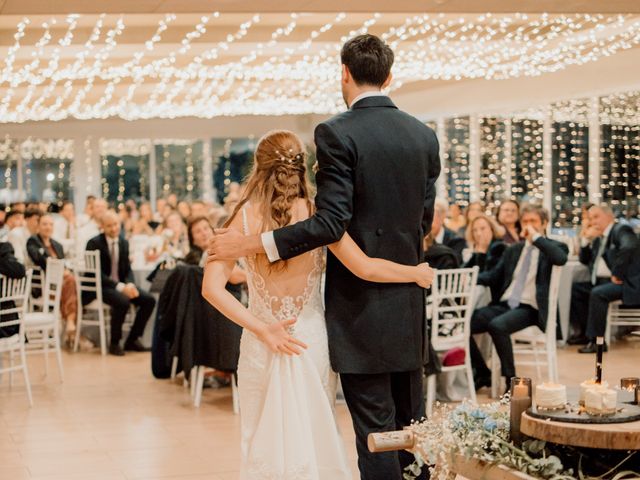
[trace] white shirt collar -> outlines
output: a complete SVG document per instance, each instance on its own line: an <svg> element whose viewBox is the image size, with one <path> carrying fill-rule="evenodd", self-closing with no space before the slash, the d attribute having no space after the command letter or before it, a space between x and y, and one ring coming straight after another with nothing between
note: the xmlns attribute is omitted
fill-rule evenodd
<svg viewBox="0 0 640 480"><path fill-rule="evenodd" d="M387 95L380 91L367 91L357 96L351 103L349 107L350 109L359 101L365 98L372 97L374 97L387 96Z"/></svg>

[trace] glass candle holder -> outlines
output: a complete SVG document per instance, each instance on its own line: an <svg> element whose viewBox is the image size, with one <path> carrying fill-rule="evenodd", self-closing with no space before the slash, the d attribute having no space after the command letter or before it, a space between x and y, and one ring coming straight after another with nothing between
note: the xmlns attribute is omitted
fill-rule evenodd
<svg viewBox="0 0 640 480"><path fill-rule="evenodd" d="M523 377L512 377L510 385L510 394L511 398L519 398L528 397L531 399L533 395L532 384L531 378Z"/></svg>
<svg viewBox="0 0 640 480"><path fill-rule="evenodd" d="M634 397L636 405L639 405L640 407L640 386L636 386L635 389L635 395Z"/></svg>
<svg viewBox="0 0 640 480"><path fill-rule="evenodd" d="M636 388L640 385L640 378L634 377L625 377L620 379L620 386L622 390L626 390L630 392L634 392Z"/></svg>
<svg viewBox="0 0 640 480"><path fill-rule="evenodd" d="M524 412L532 406L532 382L530 378L520 377L514 377L511 379L510 398L510 436L515 445L520 445L524 437L521 431L521 417Z"/></svg>

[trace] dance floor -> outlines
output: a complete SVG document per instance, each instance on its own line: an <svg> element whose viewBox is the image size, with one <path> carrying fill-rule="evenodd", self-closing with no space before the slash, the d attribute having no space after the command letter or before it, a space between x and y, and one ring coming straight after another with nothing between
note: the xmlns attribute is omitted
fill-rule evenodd
<svg viewBox="0 0 640 480"><path fill-rule="evenodd" d="M64 354L65 382L60 385L52 356L49 377L43 378L43 361L38 357L29 358L35 406L29 409L21 381L9 390L7 374L0 386L0 479L96 480L153 479L176 480L234 480L238 478L239 448L239 417L232 414L230 389L205 390L202 407L197 409L192 406L188 391L179 384L168 380L156 380L151 376L149 354L128 354L125 358L101 357L97 354ZM625 376L638 376L638 360L640 356L640 341L620 341L605 357L605 377L612 383ZM564 383L574 384L593 375L594 355L577 355L575 346L559 350L560 381ZM356 466L353 433L348 412L344 405L338 405L339 421L356 479ZM533 370L521 368L519 374L534 374ZM486 394L479 399L487 401Z"/></svg>

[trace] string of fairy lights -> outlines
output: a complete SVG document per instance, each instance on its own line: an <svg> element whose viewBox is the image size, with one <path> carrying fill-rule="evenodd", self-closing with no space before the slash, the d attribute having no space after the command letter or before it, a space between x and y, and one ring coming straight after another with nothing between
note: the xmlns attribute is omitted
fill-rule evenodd
<svg viewBox="0 0 640 480"><path fill-rule="evenodd" d="M73 14L39 21L25 17L18 22L0 72L0 122L106 118L115 116L130 120L155 117L170 118L189 116L208 118L221 115L335 113L343 106L335 80L339 75L338 51L348 37L369 31L382 36L396 51L393 89L416 80L504 79L539 75L590 62L640 44L640 18L630 15L604 15L594 14L552 15L502 14L462 15L428 14L405 17L382 14L338 14L329 20L318 14L292 14L270 29L255 26L276 24L283 16L247 15L227 37L220 38L219 32L234 26L227 16L216 12L202 15L177 43L169 33L186 22L180 15L165 14L149 30L149 37L133 44L125 43L126 33L140 23L135 17ZM86 40L79 28L89 25L91 32ZM331 33L339 26L342 33Z"/></svg>
<svg viewBox="0 0 640 480"><path fill-rule="evenodd" d="M443 145L444 177L449 201L465 206L471 199L472 168L479 169L479 198L490 209L507 196L541 203L546 188L551 188L552 219L554 227L569 227L579 223L581 205L589 200L590 150L590 99L575 99L553 103L544 109L532 109L512 115L476 117L479 125L479 165L471 165L471 117L465 116L445 119L440 141ZM599 139L599 187L602 200L611 204L618 214L627 217L636 217L640 210L640 92L625 92L596 98ZM32 138L22 140L5 136L0 142L0 196L9 199L7 193L22 190L24 195L38 197L37 187L33 183L38 174L33 169L33 161L39 161L45 168L43 175L54 188L55 199L69 198L74 185L71 164L74 158L74 141ZM123 202L132 196L149 198L150 150L152 143L147 139L138 140L104 139L99 142L101 171L93 171L91 138L82 142L80 161L85 161L83 181L86 193L91 193L89 186L96 175L100 175L103 196L117 202ZM158 194L176 193L182 197L194 199L199 197L203 189L202 141L167 139L155 142L155 166ZM239 178L232 150L239 140L226 139L213 149L216 173L220 178L220 197L224 198L230 184ZM551 111L550 128L551 179L545 187L543 153L544 115ZM254 139L245 139L241 147L249 152L254 148ZM19 185L18 170L23 172L23 185ZM437 122L426 122L435 130Z"/></svg>

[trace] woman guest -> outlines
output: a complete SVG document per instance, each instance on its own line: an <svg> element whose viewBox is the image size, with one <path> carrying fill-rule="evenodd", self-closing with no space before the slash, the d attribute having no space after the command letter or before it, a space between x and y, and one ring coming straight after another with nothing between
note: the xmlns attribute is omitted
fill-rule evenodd
<svg viewBox="0 0 640 480"><path fill-rule="evenodd" d="M166 218L163 225L163 230L162 234L165 239L164 247L164 251L176 259L182 259L189 251L189 245L186 231L186 227L181 215L176 211L172 211Z"/></svg>
<svg viewBox="0 0 640 480"><path fill-rule="evenodd" d="M499 225L505 229L503 240L505 244L510 245L520 241L520 236L521 228L519 220L520 214L520 208L519 204L516 200L510 199L502 202L497 208L496 217Z"/></svg>
<svg viewBox="0 0 640 480"><path fill-rule="evenodd" d="M451 203L449 206L448 216L445 220L445 226L454 232L457 232L465 229L466 222L465 218L459 205L455 203Z"/></svg>
<svg viewBox="0 0 640 480"><path fill-rule="evenodd" d="M483 203L479 201L473 201L475 202L470 202L464 211L464 225L462 228L458 229L457 234L462 237L465 237L466 228L472 221L474 219L480 215L484 214L485 208Z"/></svg>
<svg viewBox="0 0 640 480"><path fill-rule="evenodd" d="M153 235L155 231L159 224L153 220L153 213L151 207L149 203L142 203L139 208L139 218L134 222L132 230L132 235Z"/></svg>
<svg viewBox="0 0 640 480"><path fill-rule="evenodd" d="M466 232L466 239L473 252L471 257L464 266L469 267L478 266L480 272L494 268L499 260L506 247L502 239L504 235L504 229L498 225L493 219L483 214L473 219L468 226Z"/></svg>
<svg viewBox="0 0 640 480"><path fill-rule="evenodd" d="M64 253L62 245L52 238L54 223L53 216L46 214L40 217L37 234L30 237L27 242L27 251L30 258L36 266L46 272L47 259L51 257L55 259L64 259ZM75 334L77 314L77 294L75 278L71 272L65 269L61 293L61 302L60 309L62 317L66 325L66 339L68 346L72 341Z"/></svg>

